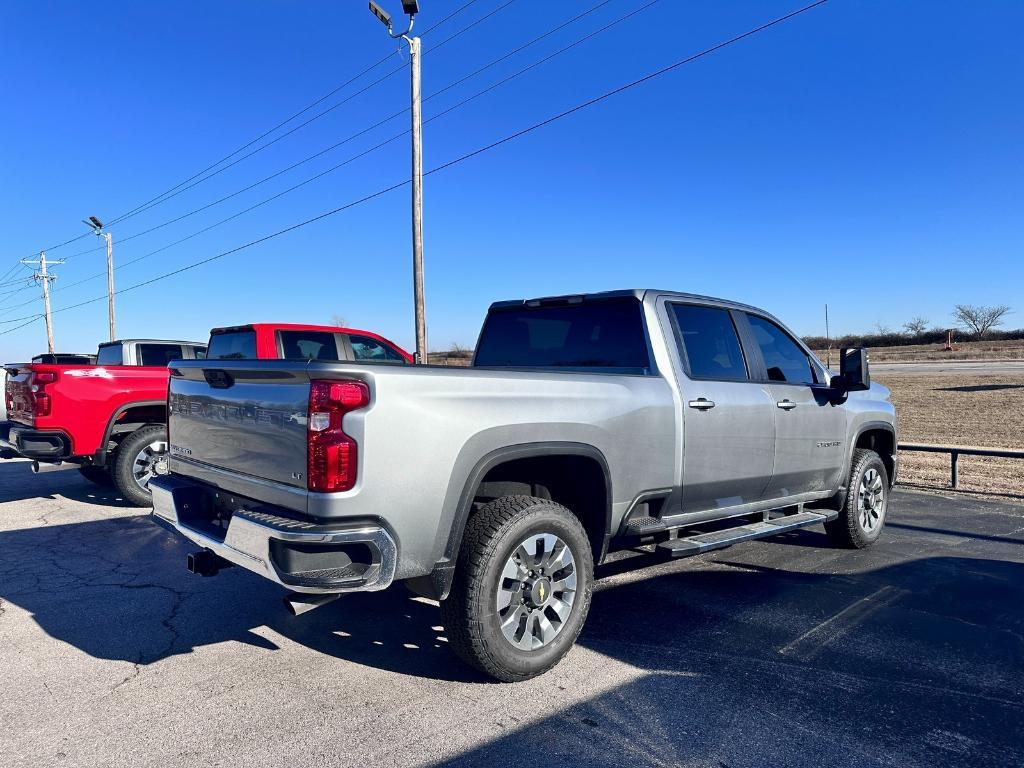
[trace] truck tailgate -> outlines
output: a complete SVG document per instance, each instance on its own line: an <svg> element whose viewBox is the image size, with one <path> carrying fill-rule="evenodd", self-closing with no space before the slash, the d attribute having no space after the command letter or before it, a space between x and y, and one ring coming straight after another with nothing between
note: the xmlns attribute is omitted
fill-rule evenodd
<svg viewBox="0 0 1024 768"><path fill-rule="evenodd" d="M32 425L34 421L34 394L31 387L33 372L30 367L22 366L9 366L7 370L7 376L5 392L5 402L8 419Z"/></svg>
<svg viewBox="0 0 1024 768"><path fill-rule="evenodd" d="M307 420L309 381L304 369L291 362L217 360L215 367L211 361L177 362L171 372L168 421L172 469L175 461L195 463L246 476L302 488L306 486Z"/></svg>

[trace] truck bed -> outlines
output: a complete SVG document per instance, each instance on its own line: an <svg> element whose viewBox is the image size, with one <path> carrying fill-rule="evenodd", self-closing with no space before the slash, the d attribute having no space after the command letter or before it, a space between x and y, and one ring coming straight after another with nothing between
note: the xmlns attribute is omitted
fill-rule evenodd
<svg viewBox="0 0 1024 768"><path fill-rule="evenodd" d="M371 518L386 514L402 532L400 578L428 571L441 554L463 488L474 469L489 453L520 445L577 443L598 449L611 472L612 513L622 515L638 488L671 486L676 461L674 400L667 382L659 376L418 366L406 367L276 361L186 361L177 365L170 386L170 472L194 478L212 487L321 522ZM358 443L358 478L352 490L336 493L319 493L306 490L306 439L309 387L312 380L365 382L370 392L369 406L344 416L344 430Z"/></svg>

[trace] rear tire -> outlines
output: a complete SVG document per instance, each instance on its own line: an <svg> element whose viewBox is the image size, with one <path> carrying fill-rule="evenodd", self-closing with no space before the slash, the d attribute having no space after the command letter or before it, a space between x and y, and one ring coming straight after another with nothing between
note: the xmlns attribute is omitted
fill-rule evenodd
<svg viewBox="0 0 1024 768"><path fill-rule="evenodd" d="M96 485L110 488L113 484L113 480L107 467L91 466L81 466L77 469L83 477Z"/></svg>
<svg viewBox="0 0 1024 768"><path fill-rule="evenodd" d="M505 496L483 506L468 521L456 565L451 593L441 604L443 622L452 650L471 666L503 682L522 681L544 673L556 665L574 644L589 611L593 579L593 561L590 542L580 521L566 508L551 501L529 496Z"/></svg>
<svg viewBox="0 0 1024 768"><path fill-rule="evenodd" d="M868 449L856 449L853 455L851 471L847 490L843 497L843 505L836 520L825 523L826 532L833 544L843 547L861 549L872 545L878 538L885 523L890 490L888 474L884 463L878 454Z"/></svg>
<svg viewBox="0 0 1024 768"><path fill-rule="evenodd" d="M140 429L131 434L120 443L117 450L112 474L115 485L125 500L136 506L147 507L152 505L148 482L152 477L166 473L166 465L168 445L166 427L162 425L151 425Z"/></svg>

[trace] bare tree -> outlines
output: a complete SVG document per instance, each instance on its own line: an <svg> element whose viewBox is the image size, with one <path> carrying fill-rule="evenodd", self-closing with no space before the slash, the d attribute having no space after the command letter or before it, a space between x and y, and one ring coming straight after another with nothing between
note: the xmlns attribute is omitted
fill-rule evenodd
<svg viewBox="0 0 1024 768"><path fill-rule="evenodd" d="M448 352L449 355L455 357L463 357L468 356L469 348L457 342L453 341Z"/></svg>
<svg viewBox="0 0 1024 768"><path fill-rule="evenodd" d="M929 321L921 316L916 316L904 323L903 327L908 334L914 336L922 335L926 330Z"/></svg>
<svg viewBox="0 0 1024 768"><path fill-rule="evenodd" d="M874 326L876 333L881 336L887 336L892 334L892 330L882 322L876 322Z"/></svg>
<svg viewBox="0 0 1024 768"><path fill-rule="evenodd" d="M332 315L331 321L332 325L340 327L345 327L346 323L345 318L339 314L336 313Z"/></svg>
<svg viewBox="0 0 1024 768"><path fill-rule="evenodd" d="M1004 316L1010 312L1010 307L1006 305L982 306L957 304L952 315L971 332L979 338L983 338L994 328L1002 324Z"/></svg>

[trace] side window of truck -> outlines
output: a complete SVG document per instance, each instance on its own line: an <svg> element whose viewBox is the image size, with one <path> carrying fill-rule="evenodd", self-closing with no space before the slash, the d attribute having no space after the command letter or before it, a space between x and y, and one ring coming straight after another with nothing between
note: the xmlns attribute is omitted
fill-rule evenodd
<svg viewBox="0 0 1024 768"><path fill-rule="evenodd" d="M390 363L406 363L405 359L394 350L382 343L372 338L358 335L350 335L349 338L353 354L353 359L357 361L383 362Z"/></svg>
<svg viewBox="0 0 1024 768"><path fill-rule="evenodd" d="M283 359L290 360L310 360L339 361L338 347L335 335L327 332L305 331L279 331Z"/></svg>
<svg viewBox="0 0 1024 768"><path fill-rule="evenodd" d="M185 357L184 351L180 345L156 344L138 344L139 365L144 366L166 367L170 361L177 359L181 359Z"/></svg>
<svg viewBox="0 0 1024 768"><path fill-rule="evenodd" d="M99 347L96 360L96 365L122 365L122 344L111 344Z"/></svg>
<svg viewBox="0 0 1024 768"><path fill-rule="evenodd" d="M682 304L673 304L672 309L692 378L731 381L744 381L749 379L747 366L732 317L728 310L714 307Z"/></svg>
<svg viewBox="0 0 1024 768"><path fill-rule="evenodd" d="M750 326L763 358L769 380L774 382L800 384L813 384L818 382L809 358L800 346L781 328L767 319L754 315L748 315Z"/></svg>

